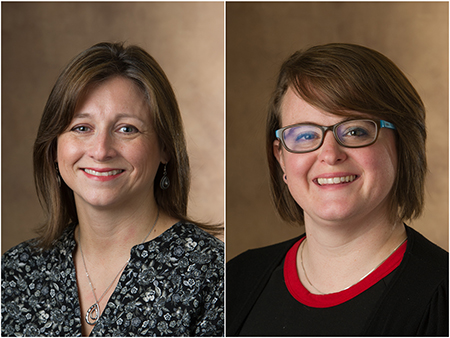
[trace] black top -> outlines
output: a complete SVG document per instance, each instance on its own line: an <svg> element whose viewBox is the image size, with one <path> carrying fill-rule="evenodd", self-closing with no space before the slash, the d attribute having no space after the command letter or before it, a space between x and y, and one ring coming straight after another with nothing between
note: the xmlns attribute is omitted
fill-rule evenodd
<svg viewBox="0 0 450 338"><path fill-rule="evenodd" d="M98 321L91 332L92 336L223 336L224 319L223 306L224 283L223 268L223 243L214 237L190 223L179 222L153 240L136 246L131 249L130 261L124 270L115 289ZM3 336L81 336L81 317L75 269L72 253L76 245L74 238L74 227L69 227L51 250L45 251L34 249L29 241L10 249L2 258L1 329Z"/></svg>
<svg viewBox="0 0 450 338"><path fill-rule="evenodd" d="M248 251L230 261L227 265L227 336L246 335L264 336L297 335L372 335L376 336L387 335L393 336L402 335L439 335L448 336L448 253L435 245L411 228L407 227L408 242L405 254L400 266L385 278L363 293L340 305L328 308L311 308L300 303L290 295L284 284L283 271L283 262L287 252L302 236L289 241L264 248Z"/></svg>
<svg viewBox="0 0 450 338"><path fill-rule="evenodd" d="M312 307L302 304L291 295L286 286L283 272L284 260L273 272L266 286L250 312L240 332L240 336L312 336L316 335L327 336L335 335L354 336L360 335L368 319L375 308L378 301L392 278L393 272L368 289L350 300L338 305L324 308Z"/></svg>

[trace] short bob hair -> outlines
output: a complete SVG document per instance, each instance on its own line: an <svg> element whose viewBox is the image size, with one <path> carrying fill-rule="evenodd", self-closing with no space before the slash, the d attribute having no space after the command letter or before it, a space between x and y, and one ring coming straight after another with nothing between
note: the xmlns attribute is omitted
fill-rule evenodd
<svg viewBox="0 0 450 338"><path fill-rule="evenodd" d="M283 173L273 153L273 143L276 139L275 131L281 127L281 107L283 98L288 88L292 89L307 103L325 112L340 116L367 115L374 119L385 120L394 124L396 128L396 145L398 157L398 167L395 181L391 190L389 218L393 220L405 220L417 218L422 212L424 204L424 184L427 167L425 143L426 139L425 118L425 109L420 97L406 77L393 62L379 52L359 45L338 43L310 47L306 50L296 52L283 63L280 70L276 87L269 104L266 131L266 149L270 173L272 197L278 212L285 221L304 225L304 213L302 208L295 202L282 178Z"/></svg>
<svg viewBox="0 0 450 338"><path fill-rule="evenodd" d="M78 222L73 192L64 182L58 185L58 174L56 166L57 138L69 127L79 98L87 91L89 86L116 76L121 76L131 80L141 89L147 100L160 146L171 158L167 164L167 174L170 181L170 188L164 191L158 187L164 170L161 163L155 178L154 193L156 202L160 209L171 216L186 221L188 198L190 183L190 170L182 121L175 95L167 78L160 66L149 54L139 47L133 46L124 47L123 43L99 43L80 53L66 66L57 80L50 94L43 113L34 147L34 178L39 199L45 213L46 221L39 231L39 247L50 248L53 241L61 235L65 227Z"/></svg>

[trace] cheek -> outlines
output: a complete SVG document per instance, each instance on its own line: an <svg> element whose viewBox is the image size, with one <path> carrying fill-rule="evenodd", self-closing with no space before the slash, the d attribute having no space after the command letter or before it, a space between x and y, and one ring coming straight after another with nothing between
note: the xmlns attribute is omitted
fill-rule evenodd
<svg viewBox="0 0 450 338"><path fill-rule="evenodd" d="M383 140L380 144L381 151L380 158L382 163L379 165L383 166L381 170L388 172L391 177L391 180L394 181L397 175L398 163L397 143L395 138L395 134L389 131L383 130L385 132Z"/></svg>
<svg viewBox="0 0 450 338"><path fill-rule="evenodd" d="M154 144L140 143L132 146L127 149L122 149L129 162L134 165L135 168L139 167L142 171L149 172L153 175L154 173L155 175L161 161L161 153L159 147Z"/></svg>
<svg viewBox="0 0 450 338"><path fill-rule="evenodd" d="M286 152L284 158L285 172L289 180L292 182L293 179L298 180L308 180L308 174L315 162L315 157L308 153L304 154L294 154Z"/></svg>
<svg viewBox="0 0 450 338"><path fill-rule="evenodd" d="M82 147L71 140L67 136L63 135L58 138L57 143L57 156L56 160L59 164L60 167L70 165L70 163L74 162L81 157L81 152Z"/></svg>
<svg viewBox="0 0 450 338"><path fill-rule="evenodd" d="M394 147L387 147L383 146L373 150L376 151L369 151L363 156L361 156L361 165L367 175L371 177L375 184L386 189L390 190L395 180L397 173L397 155Z"/></svg>

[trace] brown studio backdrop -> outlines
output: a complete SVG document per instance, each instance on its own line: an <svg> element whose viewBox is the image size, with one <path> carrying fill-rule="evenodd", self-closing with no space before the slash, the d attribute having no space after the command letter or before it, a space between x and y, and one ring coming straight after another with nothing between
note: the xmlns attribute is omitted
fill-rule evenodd
<svg viewBox="0 0 450 338"><path fill-rule="evenodd" d="M168 76L177 97L184 123L192 174L192 183L188 214L198 220L210 222L223 222L224 216L224 64L224 3L54 3L2 3L2 253L20 242L35 237L34 228L44 220L34 187L32 165L32 148L43 109L54 82L65 65L79 52L101 41L123 41L141 46L157 60Z"/></svg>
<svg viewBox="0 0 450 338"><path fill-rule="evenodd" d="M361 44L379 51L393 60L406 75L418 91L427 108L427 152L429 171L426 183L426 204L423 217L409 224L435 243L448 251L448 30L448 3L412 2L320 2L253 3L226 3L227 62L226 107L226 153L227 179L226 184L227 260L248 249L273 244L301 234L305 228L284 223L277 215L270 198L269 178L265 153L265 123L267 103L275 84L277 73L282 62L295 51L315 45L333 42L341 42Z"/></svg>

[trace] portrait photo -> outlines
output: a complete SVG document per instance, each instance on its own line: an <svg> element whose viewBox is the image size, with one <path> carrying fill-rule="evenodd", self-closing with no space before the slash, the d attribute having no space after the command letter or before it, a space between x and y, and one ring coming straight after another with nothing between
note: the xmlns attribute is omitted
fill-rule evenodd
<svg viewBox="0 0 450 338"><path fill-rule="evenodd" d="M224 336L224 4L218 2L2 2L2 321L2 336L93 336Z"/></svg>
<svg viewBox="0 0 450 338"><path fill-rule="evenodd" d="M228 2L226 8L227 54L226 63L226 155L227 175L226 186L227 254L226 333L231 336L345 336L448 335L448 115L448 2Z"/></svg>

